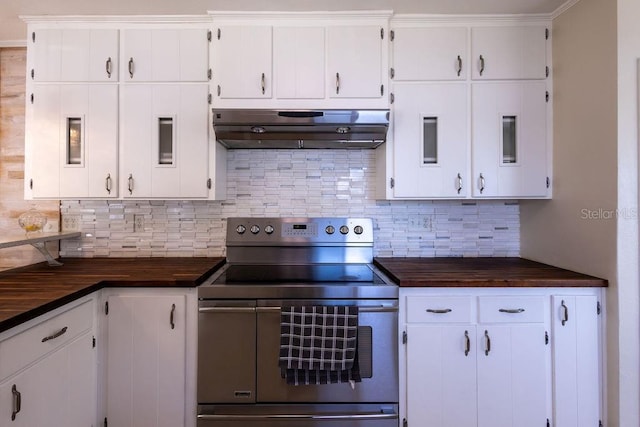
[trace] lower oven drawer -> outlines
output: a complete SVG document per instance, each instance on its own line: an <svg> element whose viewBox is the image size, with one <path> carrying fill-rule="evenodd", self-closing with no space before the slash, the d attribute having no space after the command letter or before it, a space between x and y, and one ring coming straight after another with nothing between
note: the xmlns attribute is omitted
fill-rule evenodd
<svg viewBox="0 0 640 427"><path fill-rule="evenodd" d="M198 407L198 416L197 427L337 427L398 427L398 404L351 404L333 405L202 405Z"/></svg>

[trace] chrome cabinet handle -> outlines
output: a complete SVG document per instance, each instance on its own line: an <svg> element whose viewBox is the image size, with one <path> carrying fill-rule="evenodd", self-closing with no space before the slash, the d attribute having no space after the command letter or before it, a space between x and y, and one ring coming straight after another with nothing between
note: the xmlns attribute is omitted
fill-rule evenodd
<svg viewBox="0 0 640 427"><path fill-rule="evenodd" d="M458 185L457 188L457 193L460 194L463 187L463 181L462 177L460 173L458 173L457 176Z"/></svg>
<svg viewBox="0 0 640 427"><path fill-rule="evenodd" d="M468 356L470 349L471 344L470 343L470 339L468 331L465 330L464 334L465 338L465 356Z"/></svg>
<svg viewBox="0 0 640 427"><path fill-rule="evenodd" d="M523 308L520 308L516 309L499 309L499 312L505 313L516 314L524 312L526 310Z"/></svg>
<svg viewBox="0 0 640 427"><path fill-rule="evenodd" d="M57 338L61 336L67 332L68 328L66 326L62 328L62 329L55 333L49 336L44 337L41 341L43 343Z"/></svg>
<svg viewBox="0 0 640 427"><path fill-rule="evenodd" d="M569 312L564 300L561 301L561 306L563 309L563 314L561 323L563 327L565 324L569 319Z"/></svg>
<svg viewBox="0 0 640 427"><path fill-rule="evenodd" d="M485 68L485 60L482 54L479 58L480 62L480 66L479 75L482 76Z"/></svg>
<svg viewBox="0 0 640 427"><path fill-rule="evenodd" d="M112 70L112 61L111 57L107 57L109 58L106 61L106 72L108 76L108 78L111 78Z"/></svg>
<svg viewBox="0 0 640 427"><path fill-rule="evenodd" d="M133 189L133 183L134 185L132 174L130 174L128 178L128 190L130 194L131 195L132 195Z"/></svg>
<svg viewBox="0 0 640 427"><path fill-rule="evenodd" d="M175 329L174 314L175 314L176 306L175 304L172 304L170 315L170 323L171 329Z"/></svg>
<svg viewBox="0 0 640 427"><path fill-rule="evenodd" d="M11 419L13 421L15 421L17 415L21 410L21 394L17 389L17 387L14 383L11 390L12 392L13 401L13 405Z"/></svg>
<svg viewBox="0 0 640 427"><path fill-rule="evenodd" d="M112 193L111 192L112 186L112 180L110 174L108 174L105 180L105 188L108 194Z"/></svg>
<svg viewBox="0 0 640 427"><path fill-rule="evenodd" d="M482 173L481 172L479 177L480 179L480 193L482 194L485 188L485 179Z"/></svg>
<svg viewBox="0 0 640 427"><path fill-rule="evenodd" d="M128 69L130 76L130 78L133 78L134 74L134 61L132 57L131 57L128 63Z"/></svg>
<svg viewBox="0 0 640 427"><path fill-rule="evenodd" d="M336 94L339 94L340 88L340 77L339 73L336 73Z"/></svg>
<svg viewBox="0 0 640 427"><path fill-rule="evenodd" d="M265 93L266 84L265 77L265 73L262 73L261 78L261 89L263 96Z"/></svg>
<svg viewBox="0 0 640 427"><path fill-rule="evenodd" d="M457 71L457 76L459 76L461 75L462 67L462 60L460 55L458 55L457 58L457 66L458 64Z"/></svg>
<svg viewBox="0 0 640 427"><path fill-rule="evenodd" d="M426 309L426 312L430 313L439 314L445 314L450 312L453 310L452 309L447 309Z"/></svg>
<svg viewBox="0 0 640 427"><path fill-rule="evenodd" d="M485 355L488 356L490 351L491 351L491 341L487 330L486 329L484 333L485 339Z"/></svg>

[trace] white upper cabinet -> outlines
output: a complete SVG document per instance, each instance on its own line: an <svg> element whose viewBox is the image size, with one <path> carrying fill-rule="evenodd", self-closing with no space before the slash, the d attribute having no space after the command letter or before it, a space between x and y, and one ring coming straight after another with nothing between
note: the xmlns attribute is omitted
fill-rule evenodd
<svg viewBox="0 0 640 427"><path fill-rule="evenodd" d="M325 95L325 32L325 27L274 27L273 33L274 82L276 87L275 97L279 99L323 99Z"/></svg>
<svg viewBox="0 0 640 427"><path fill-rule="evenodd" d="M394 196L406 198L461 198L468 194L467 186L469 181L467 161L468 157L467 114L468 99L467 88L464 84L457 83L445 84L434 84L396 83L394 87L393 139L395 179Z"/></svg>
<svg viewBox="0 0 640 427"><path fill-rule="evenodd" d="M473 197L545 197L548 191L547 122L546 83L542 81L478 84L472 85L472 172L473 176L472 193Z"/></svg>
<svg viewBox="0 0 640 427"><path fill-rule="evenodd" d="M256 98L272 98L272 27L265 25L229 25L229 26L215 26L212 44L212 78L214 90L219 98L243 98L247 99Z"/></svg>
<svg viewBox="0 0 640 427"><path fill-rule="evenodd" d="M331 26L326 29L328 33L327 52L328 62L327 67L328 95L333 98L381 98L385 92L382 76L383 72L382 65L382 50L386 47L384 29L378 26Z"/></svg>
<svg viewBox="0 0 640 427"><path fill-rule="evenodd" d="M37 82L113 82L118 81L119 47L119 31L115 29L43 29L31 31L29 41L33 59L29 70L30 78Z"/></svg>
<svg viewBox="0 0 640 427"><path fill-rule="evenodd" d="M472 79L477 80L534 79L544 79L547 74L546 48L547 42L547 27L540 25L519 25L521 26L472 27L471 32L471 59Z"/></svg>
<svg viewBox="0 0 640 427"><path fill-rule="evenodd" d="M123 81L130 82L203 82L208 81L208 32L205 28L145 29L129 29L123 30L123 62L122 67Z"/></svg>
<svg viewBox="0 0 640 427"><path fill-rule="evenodd" d="M423 27L407 28L401 27L393 30L392 50L393 54L392 79L396 81L445 80L466 80L469 68L468 57L468 29L464 27Z"/></svg>

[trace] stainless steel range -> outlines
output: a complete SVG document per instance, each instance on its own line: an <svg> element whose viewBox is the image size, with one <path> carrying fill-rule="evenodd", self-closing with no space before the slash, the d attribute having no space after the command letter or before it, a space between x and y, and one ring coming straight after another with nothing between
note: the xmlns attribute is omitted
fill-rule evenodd
<svg viewBox="0 0 640 427"><path fill-rule="evenodd" d="M227 226L227 264L198 289L199 306L198 377L198 427L304 427L319 426L362 427L398 427L398 333L398 288L373 266L373 225L371 219L361 218L229 218ZM282 365L284 311L331 310L355 310L357 338L354 363L358 380L291 383Z"/></svg>

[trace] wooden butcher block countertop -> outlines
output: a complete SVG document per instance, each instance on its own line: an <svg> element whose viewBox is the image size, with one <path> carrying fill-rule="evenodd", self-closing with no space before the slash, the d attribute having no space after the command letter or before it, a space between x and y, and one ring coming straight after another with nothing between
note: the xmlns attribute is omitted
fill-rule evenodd
<svg viewBox="0 0 640 427"><path fill-rule="evenodd" d="M224 263L225 258L76 258L60 259L65 265L58 267L51 267L45 262L0 272L0 332L4 331L90 293L105 287L194 287L200 284Z"/></svg>
<svg viewBox="0 0 640 427"><path fill-rule="evenodd" d="M373 263L393 281L401 287L607 287L609 281L521 258L376 258Z"/></svg>

